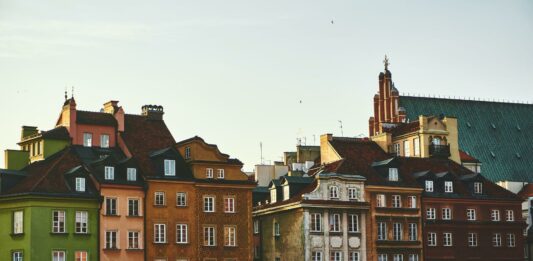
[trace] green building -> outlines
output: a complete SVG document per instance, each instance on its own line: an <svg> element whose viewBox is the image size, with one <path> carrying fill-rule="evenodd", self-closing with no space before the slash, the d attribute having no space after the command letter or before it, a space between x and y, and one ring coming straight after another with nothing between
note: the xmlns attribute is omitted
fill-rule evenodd
<svg viewBox="0 0 533 261"><path fill-rule="evenodd" d="M18 171L10 170L0 170L0 236L2 240L0 247L0 260L52 260L56 261L73 260L99 260L98 253L98 230L99 198L98 191L73 149L69 147L42 160L31 164Z"/></svg>

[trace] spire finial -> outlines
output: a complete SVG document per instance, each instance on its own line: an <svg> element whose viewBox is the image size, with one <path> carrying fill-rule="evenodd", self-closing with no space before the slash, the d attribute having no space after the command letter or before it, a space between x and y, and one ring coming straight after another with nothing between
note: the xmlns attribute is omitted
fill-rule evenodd
<svg viewBox="0 0 533 261"><path fill-rule="evenodd" d="M74 86L72 86L71 93L71 97L73 100L74 96Z"/></svg>
<svg viewBox="0 0 533 261"><path fill-rule="evenodd" d="M68 97L67 92L67 87L65 86L64 96L65 100L66 101Z"/></svg>
<svg viewBox="0 0 533 261"><path fill-rule="evenodd" d="M386 54L383 62L385 67L385 71L389 70L388 69L388 67L390 63L389 64L389 60L387 56Z"/></svg>

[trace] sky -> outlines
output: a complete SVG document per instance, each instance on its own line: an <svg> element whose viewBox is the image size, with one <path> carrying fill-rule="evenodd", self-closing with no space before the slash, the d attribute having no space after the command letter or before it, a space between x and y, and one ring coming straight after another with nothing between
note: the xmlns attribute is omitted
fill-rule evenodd
<svg viewBox="0 0 533 261"><path fill-rule="evenodd" d="M65 88L73 86L78 109L98 111L107 100L118 100L127 113L140 114L142 104L164 105L166 123L177 141L197 135L219 146L221 151L244 162L244 170L251 171L261 160L260 142L265 163L281 160L284 151L294 151L299 137L308 145L318 144L321 133L341 136L340 120L344 137L368 136L368 119L372 112L372 97L377 92L379 71L383 71L383 55L389 55L393 80L400 93L533 102L533 1L474 1L328 1L294 0L251 1L69 1L65 0L31 1L0 0L0 115L1 121L0 150L17 148L22 125L38 126L42 131L53 128L61 109ZM5 160L2 152L0 168Z"/></svg>

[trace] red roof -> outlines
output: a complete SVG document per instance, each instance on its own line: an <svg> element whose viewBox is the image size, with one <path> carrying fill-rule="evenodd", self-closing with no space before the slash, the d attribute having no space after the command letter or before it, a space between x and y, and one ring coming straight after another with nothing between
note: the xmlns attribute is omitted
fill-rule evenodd
<svg viewBox="0 0 533 261"><path fill-rule="evenodd" d="M384 129L385 132L389 132L390 133L394 136L398 136L404 134L411 133L419 130L420 129L420 125L419 121L412 121L414 122L406 123L400 123L396 126L392 128L388 129Z"/></svg>
<svg viewBox="0 0 533 261"><path fill-rule="evenodd" d="M530 184L527 184L519 191L517 195L521 198L525 200L526 199L533 196L533 183L528 183Z"/></svg>
<svg viewBox="0 0 533 261"><path fill-rule="evenodd" d="M465 152L461 150L459 150L459 154L461 162L472 163L479 163L481 162L477 159L471 156Z"/></svg>
<svg viewBox="0 0 533 261"><path fill-rule="evenodd" d="M117 122L113 115L108 113L98 112L83 111L77 110L76 115L76 123L81 124L93 125L108 126L117 126Z"/></svg>

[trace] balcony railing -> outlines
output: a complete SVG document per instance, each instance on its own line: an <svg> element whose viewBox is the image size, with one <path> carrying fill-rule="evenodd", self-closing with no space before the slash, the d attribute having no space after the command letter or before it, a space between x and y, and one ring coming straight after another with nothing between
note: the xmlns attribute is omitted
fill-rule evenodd
<svg viewBox="0 0 533 261"><path fill-rule="evenodd" d="M431 157L439 157L446 158L450 157L450 149L449 145L440 145L430 144L429 147L429 153Z"/></svg>

